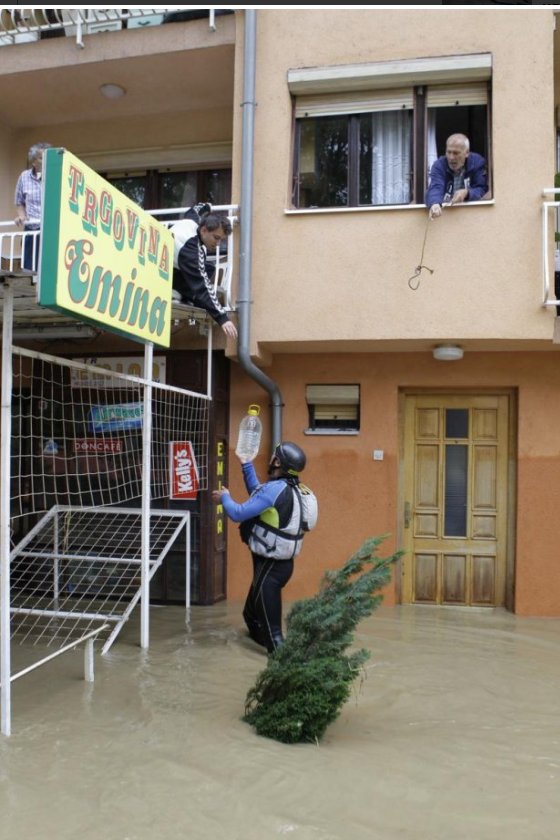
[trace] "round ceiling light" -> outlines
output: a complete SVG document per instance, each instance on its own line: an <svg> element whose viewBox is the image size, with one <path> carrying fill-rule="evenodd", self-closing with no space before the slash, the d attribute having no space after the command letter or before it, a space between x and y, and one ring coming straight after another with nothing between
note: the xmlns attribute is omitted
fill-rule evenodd
<svg viewBox="0 0 560 840"><path fill-rule="evenodd" d="M121 85L113 83L106 83L101 85L99 89L102 95L107 98L112 99L119 99L125 95L126 91Z"/></svg>
<svg viewBox="0 0 560 840"><path fill-rule="evenodd" d="M463 358L464 352L461 347L454 345L438 345L433 350L433 357L438 360L450 361L455 360L459 360Z"/></svg>

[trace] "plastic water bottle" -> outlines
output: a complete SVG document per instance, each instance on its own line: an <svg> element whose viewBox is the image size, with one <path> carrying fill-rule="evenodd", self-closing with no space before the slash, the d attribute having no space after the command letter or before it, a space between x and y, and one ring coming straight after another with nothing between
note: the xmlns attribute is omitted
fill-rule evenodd
<svg viewBox="0 0 560 840"><path fill-rule="evenodd" d="M262 423L259 416L260 412L260 406L253 404L248 407L247 413L242 419L240 423L237 445L235 451L237 456L252 461L258 453L262 434Z"/></svg>

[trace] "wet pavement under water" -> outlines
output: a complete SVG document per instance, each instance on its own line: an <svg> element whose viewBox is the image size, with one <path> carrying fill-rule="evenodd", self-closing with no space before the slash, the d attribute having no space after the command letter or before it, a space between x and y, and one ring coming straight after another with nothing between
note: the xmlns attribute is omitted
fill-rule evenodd
<svg viewBox="0 0 560 840"><path fill-rule="evenodd" d="M241 719L246 694L267 658L245 635L238 603L192 608L188 626L181 606L151 607L151 648L141 651L137 616L133 617L106 657L96 655L94 684L83 682L83 652L69 652L13 683L12 737L0 739L0 839L73 840L265 840L282 837L310 840L556 840L560 835L560 619L526 619L498 610L382 606L358 627L354 643L372 651L362 680L320 744L285 745L256 735Z"/></svg>

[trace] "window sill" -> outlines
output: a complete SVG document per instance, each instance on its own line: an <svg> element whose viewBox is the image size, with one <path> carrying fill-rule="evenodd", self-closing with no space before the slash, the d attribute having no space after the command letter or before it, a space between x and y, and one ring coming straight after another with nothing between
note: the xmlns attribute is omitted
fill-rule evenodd
<svg viewBox="0 0 560 840"><path fill-rule="evenodd" d="M326 435L337 436L356 436L359 434L359 430L351 429L312 429L308 428L303 430L304 435L311 436L322 436Z"/></svg>
<svg viewBox="0 0 560 840"><path fill-rule="evenodd" d="M284 209L284 215L291 215L330 214L337 213L355 213L389 211L411 211L418 210L426 212L428 208L423 204L409 204L407 205L385 205L361 207L308 208L296 209ZM461 208L465 208L485 206L492 206L496 203L494 199L475 202L467 202L461 205Z"/></svg>

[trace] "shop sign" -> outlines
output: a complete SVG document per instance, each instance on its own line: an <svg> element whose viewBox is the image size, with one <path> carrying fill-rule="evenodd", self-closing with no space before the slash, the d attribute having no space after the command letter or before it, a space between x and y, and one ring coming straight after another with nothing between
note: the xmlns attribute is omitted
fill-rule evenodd
<svg viewBox="0 0 560 840"><path fill-rule="evenodd" d="M138 383L124 378L120 375L143 378L144 356L104 356L102 357L87 357L74 359L74 361L89 367L85 368L74 367L70 368L70 381L71 387L89 387L99 389L138 387ZM166 381L166 356L154 355L153 359L152 382L164 385ZM92 367L99 368L99 372L90 369ZM119 375L115 377L108 375L113 373Z"/></svg>
<svg viewBox="0 0 560 840"><path fill-rule="evenodd" d="M171 441L169 447L170 500L190 499L196 499L199 486L199 473L191 442L187 441Z"/></svg>
<svg viewBox="0 0 560 840"><path fill-rule="evenodd" d="M89 413L89 423L91 431L95 433L110 431L119 431L137 429L141 429L143 418L143 403L139 402L135 403L130 403L110 405L92 406Z"/></svg>
<svg viewBox="0 0 560 840"><path fill-rule="evenodd" d="M215 510L215 524L216 530L215 539L215 546L218 551L224 549L224 509L222 504L217 504ZM216 481L217 489L221 489L223 485L223 481L225 470L225 447L223 441L217 441L216 446Z"/></svg>
<svg viewBox="0 0 560 840"><path fill-rule="evenodd" d="M123 450L122 439L118 438L112 438L104 437L102 438L87 438L75 439L73 442L73 449L74 453L86 453L104 454L121 453Z"/></svg>
<svg viewBox="0 0 560 840"><path fill-rule="evenodd" d="M39 303L137 341L164 347L170 346L173 239L168 229L68 151L54 148L45 150L43 158L44 189L40 260Z"/></svg>

